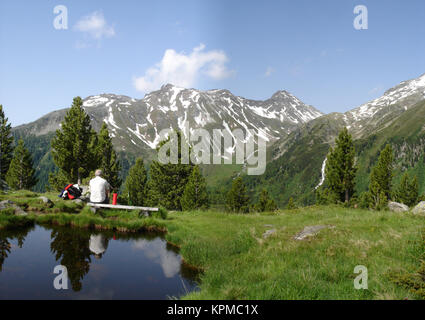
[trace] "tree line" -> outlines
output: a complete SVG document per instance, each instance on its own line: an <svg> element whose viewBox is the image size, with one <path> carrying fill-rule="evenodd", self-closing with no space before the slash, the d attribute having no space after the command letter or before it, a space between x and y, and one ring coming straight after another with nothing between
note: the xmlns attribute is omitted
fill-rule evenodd
<svg viewBox="0 0 425 320"><path fill-rule="evenodd" d="M352 137L348 132L346 127L339 134L335 142L335 147L331 147L327 156L327 160L325 170L325 179L324 183L316 192L317 200L318 204L343 203L378 210L386 208L390 200L402 203L408 206L413 206L419 201L418 181L416 176L411 177L406 171L403 175L401 181L398 186L393 186L394 168L394 160L393 149L389 143L381 150L377 162L370 173L368 190L358 195L355 193L355 181L357 169L355 161L355 149Z"/></svg>
<svg viewBox="0 0 425 320"><path fill-rule="evenodd" d="M26 148L22 139L19 139L16 145L13 137L11 134L11 125L5 115L2 104L0 106L0 189L3 190L11 188L16 189L31 189L37 182L35 175L35 170L33 167L33 163L31 155L27 148Z"/></svg>
<svg viewBox="0 0 425 320"><path fill-rule="evenodd" d="M135 205L162 206L171 210L209 209L210 203L205 180L198 165L191 164L165 164L153 160L148 173L143 158L139 156L129 171L124 183L120 175L122 168L116 152L113 147L112 140L105 122L98 133L92 128L90 118L83 108L83 103L81 97L76 97L51 142L52 158L58 170L49 174L50 190L60 190L69 183L87 184L94 175L95 169L101 169L105 178L110 184L115 192L122 191L119 199L120 203ZM335 146L330 148L327 158L324 183L316 192L317 204L341 203L352 204L365 208L382 209L392 200L411 206L419 200L417 177L404 173L398 186L393 185L393 165L394 159L392 147L388 144L381 150L377 163L371 170L368 190L359 195L355 193L357 169L353 139L345 127L336 138ZM15 189L30 189L37 183L32 158L22 139L15 143L11 131L11 125L5 116L2 104L0 107L0 189L10 188ZM226 206L228 211L237 213L275 211L278 207L266 190L262 190L256 203L251 205L249 193L241 176L234 178L231 187L226 196ZM288 209L296 208L294 198L289 198ZM177 132L179 144L184 143L181 132ZM159 149L167 141L163 141L158 145Z"/></svg>

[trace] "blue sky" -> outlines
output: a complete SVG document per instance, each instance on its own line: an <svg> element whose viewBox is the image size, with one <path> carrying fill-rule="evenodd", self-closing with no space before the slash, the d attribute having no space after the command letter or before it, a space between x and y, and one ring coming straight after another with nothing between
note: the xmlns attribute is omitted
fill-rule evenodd
<svg viewBox="0 0 425 320"><path fill-rule="evenodd" d="M30 122L51 111L69 106L74 96L86 96L104 93L122 94L141 99L145 92L165 82L180 82L176 84L202 89L225 88L240 96L255 99L266 99L278 90L288 90L306 103L313 105L325 113L345 111L379 96L387 89L404 80L418 77L425 72L425 0L398 1L305 0L293 1L205 0L157 1L36 1L2 0L0 4L0 101L13 125ZM368 7L368 30L357 30L353 27L354 9L358 4ZM55 15L53 10L59 4L68 8L68 30L56 30L53 25Z"/></svg>

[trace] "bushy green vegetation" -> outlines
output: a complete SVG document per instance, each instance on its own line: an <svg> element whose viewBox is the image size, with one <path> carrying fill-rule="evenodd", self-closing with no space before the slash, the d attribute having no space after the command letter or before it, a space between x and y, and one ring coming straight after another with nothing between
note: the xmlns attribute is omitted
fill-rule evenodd
<svg viewBox="0 0 425 320"><path fill-rule="evenodd" d="M126 179L123 192L123 197L125 200L125 202L131 205L142 206L147 204L146 196L147 192L146 186L147 180L147 175L143 160L140 156L136 161L135 165L130 168L129 173Z"/></svg>
<svg viewBox="0 0 425 320"><path fill-rule="evenodd" d="M357 169L355 165L355 149L352 137L348 132L347 128L344 128L339 134L335 142L335 148L330 147L325 169L325 179L324 183L325 187L325 191L321 196L321 198L327 198L330 203L343 202L348 203L351 197L353 196L355 188L355 177Z"/></svg>
<svg viewBox="0 0 425 320"><path fill-rule="evenodd" d="M415 274L418 269L418 261L423 253L418 251L417 243L421 238L421 232L425 227L423 217L402 213L353 209L333 206L329 207L313 207L270 214L228 214L210 211L206 212L197 211L171 214L171 220L166 221L168 232L166 238L172 243L178 245L185 262L198 267L202 270L200 286L201 290L187 295L185 299L406 299L415 299L422 298L420 294L403 285L398 284L393 277L394 272L402 275ZM353 284L355 276L354 269L358 265L367 266L369 275L368 290L355 290ZM298 242L292 238L305 227L314 225L333 226L322 230L317 236ZM265 240L263 233L272 227L277 232Z"/></svg>
<svg viewBox="0 0 425 320"><path fill-rule="evenodd" d="M21 138L14 150L12 159L10 163L9 169L6 176L6 181L9 187L15 190L30 189L36 185L37 181L35 174L35 170L33 167L33 162L31 154L25 146L24 142Z"/></svg>
<svg viewBox="0 0 425 320"><path fill-rule="evenodd" d="M148 204L152 206L162 206L170 210L181 210L182 208L181 200L194 166L191 162L187 164L182 161L182 146L186 146L189 151L189 147L184 137L180 131L171 134L166 140L160 142L157 148L158 152L160 151L163 146L167 151L165 157L169 157L170 163L162 163L162 161L156 160L152 162L149 173L150 177L147 186L147 192Z"/></svg>
<svg viewBox="0 0 425 320"><path fill-rule="evenodd" d="M398 187L394 193L394 197L396 201L404 204L410 207L416 204L418 200L419 195L418 190L418 180L416 174L411 180L407 172L403 175Z"/></svg>
<svg viewBox="0 0 425 320"><path fill-rule="evenodd" d="M194 166L192 172L189 177L189 179L182 196L181 201L182 210L188 210L207 209L209 206L209 199L207 191L205 179L202 175L199 166Z"/></svg>
<svg viewBox="0 0 425 320"><path fill-rule="evenodd" d="M97 157L96 157L99 161L98 168L102 169L102 173L103 178L107 180L111 186L113 191L117 192L120 188L122 181L120 177L121 165L118 159L117 153L115 151L113 147L112 140L110 136L108 128L104 121L98 135L98 141L96 146L97 152Z"/></svg>
<svg viewBox="0 0 425 320"><path fill-rule="evenodd" d="M11 134L11 125L8 121L8 118L4 115L3 107L0 103L0 190L6 189L6 183L5 183L7 171L9 170L9 166L12 159L13 145L13 137Z"/></svg>
<svg viewBox="0 0 425 320"><path fill-rule="evenodd" d="M227 200L226 202L228 210L235 213L245 213L249 212L249 198L247 192L246 187L241 177L237 177L237 178L233 180L232 186L230 190L227 195Z"/></svg>

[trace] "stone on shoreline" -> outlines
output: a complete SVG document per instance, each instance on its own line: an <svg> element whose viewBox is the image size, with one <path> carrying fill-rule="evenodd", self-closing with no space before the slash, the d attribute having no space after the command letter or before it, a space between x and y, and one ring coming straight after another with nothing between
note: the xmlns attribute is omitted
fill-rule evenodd
<svg viewBox="0 0 425 320"><path fill-rule="evenodd" d="M10 207L14 209L15 213L15 215L20 216L27 216L28 214L14 202L10 200L5 200L0 202L0 210L5 209Z"/></svg>

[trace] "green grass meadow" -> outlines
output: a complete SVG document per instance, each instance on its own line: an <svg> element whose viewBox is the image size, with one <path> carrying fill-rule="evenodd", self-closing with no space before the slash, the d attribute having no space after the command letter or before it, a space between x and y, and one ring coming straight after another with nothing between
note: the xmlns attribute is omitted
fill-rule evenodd
<svg viewBox="0 0 425 320"><path fill-rule="evenodd" d="M29 192L17 192L0 195L0 200L11 199L30 214L26 216L16 216L13 209L7 208L0 211L0 229L19 227L36 223L132 232L151 230L166 232L167 241L180 248L180 252L186 264L200 270L200 290L186 294L182 299L425 299L425 216L406 213L352 209L336 206L315 206L273 213L229 214L218 210L187 212L170 212L167 217L140 217L136 211L105 210L95 214L81 204L59 199L56 194L43 194L54 202L50 205L43 204L38 198L40 194ZM354 268L360 265L368 268L368 290L358 290L354 289ZM300 241L293 238L306 226L327 225L315 236ZM276 231L269 237L264 239L263 234L272 228Z"/></svg>
<svg viewBox="0 0 425 320"><path fill-rule="evenodd" d="M187 294L186 299L418 299L422 297L410 289L396 284L393 278L399 275L408 275L415 274L420 266L424 247L422 233L424 226L424 218L407 213L378 212L331 207L312 207L290 211L286 211L275 214L260 214L238 215L213 212L192 212L171 214L167 223L167 240L181 247L181 253L186 263L202 268L200 291ZM354 290L354 267L361 264L368 268L368 290ZM322 230L317 236L298 242L292 238L305 227L314 225L328 225L333 227ZM262 236L265 230L276 228L276 233L265 240Z"/></svg>

